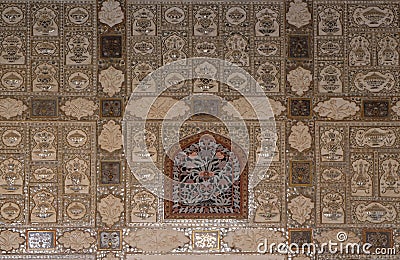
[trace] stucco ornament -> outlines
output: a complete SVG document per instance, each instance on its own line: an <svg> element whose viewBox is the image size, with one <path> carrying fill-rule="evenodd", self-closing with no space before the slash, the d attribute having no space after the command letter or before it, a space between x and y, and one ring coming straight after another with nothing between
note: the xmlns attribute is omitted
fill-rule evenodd
<svg viewBox="0 0 400 260"><path fill-rule="evenodd" d="M292 148L297 150L297 151L301 152L307 149L311 148L312 138L309 129L309 127L302 122L298 122L297 124L291 127L291 133L289 137L289 143Z"/></svg>
<svg viewBox="0 0 400 260"><path fill-rule="evenodd" d="M122 10L119 2L114 0L109 0L104 2L103 3L101 9L98 15L100 22L106 24L111 27L122 22L124 17L124 14Z"/></svg>
<svg viewBox="0 0 400 260"><path fill-rule="evenodd" d="M228 243L229 246L236 249L240 249L243 252L257 252L257 245L260 243L265 241L266 238L269 243L276 243L276 244L286 241L281 232L275 231L268 231L261 229L239 229L228 233L223 239L223 241Z"/></svg>
<svg viewBox="0 0 400 260"><path fill-rule="evenodd" d="M325 243L329 241L335 242L337 243L346 241L346 243L356 243L360 242L360 238L353 232L348 230L336 229L332 229L334 230L324 231L319 234L316 234L315 237L316 240L321 243ZM341 241L338 240L339 237Z"/></svg>
<svg viewBox="0 0 400 260"><path fill-rule="evenodd" d="M302 2L302 0L293 0L295 1L291 2L289 6L290 6L288 11L286 15L286 18L289 24L293 25L299 28L306 25L310 23L311 19L311 14L308 9L307 7L307 3Z"/></svg>
<svg viewBox="0 0 400 260"><path fill-rule="evenodd" d="M5 118L8 119L21 115L26 109L27 111L27 106L23 104L23 102L19 100L10 98L6 98L4 99L0 99L0 116Z"/></svg>
<svg viewBox="0 0 400 260"><path fill-rule="evenodd" d="M112 66L110 66L110 67L106 69L101 71L99 77L99 82L100 82L104 92L110 96L110 97L117 93L121 90L122 84L124 81L124 76L123 72L117 69Z"/></svg>
<svg viewBox="0 0 400 260"><path fill-rule="evenodd" d="M177 247L182 246L191 240L183 234L185 233L179 231L173 230L160 230L162 229L146 230L140 229L130 232L129 234L124 240L131 246L143 251L169 252Z"/></svg>
<svg viewBox="0 0 400 260"><path fill-rule="evenodd" d="M0 232L0 250L8 251L19 248L21 244L25 242L25 239L21 237L20 233L16 232L14 232L7 230L3 230L5 231Z"/></svg>
<svg viewBox="0 0 400 260"><path fill-rule="evenodd" d="M314 209L314 204L311 199L306 197L302 195L299 195L291 200L289 204L288 203L288 208L291 213L292 217L292 219L296 221L300 224L304 224L307 220L311 218L311 214L313 209Z"/></svg>
<svg viewBox="0 0 400 260"><path fill-rule="evenodd" d="M304 92L308 91L312 80L312 76L311 71L310 71L299 66L295 69L289 72L287 76L287 79L291 86L291 90L295 92L298 95L303 96Z"/></svg>
<svg viewBox="0 0 400 260"><path fill-rule="evenodd" d="M400 101L397 101L395 105L395 106L392 107L393 112L395 112L399 117L400 115Z"/></svg>
<svg viewBox="0 0 400 260"><path fill-rule="evenodd" d="M80 250L88 248L95 242L95 240L91 235L89 232L85 232L80 230L74 230L69 232L65 232L57 241L65 247L74 250Z"/></svg>
<svg viewBox="0 0 400 260"><path fill-rule="evenodd" d="M102 222L106 224L107 226L111 226L119 220L121 214L124 210L124 206L120 198L113 196L115 195L109 194L108 196L101 199L99 204L98 205L98 210L100 214Z"/></svg>
<svg viewBox="0 0 400 260"><path fill-rule="evenodd" d="M109 152L112 152L121 148L122 148L122 135L120 127L120 125L116 124L115 121L111 120L104 125L103 126L103 130L102 130L98 140L99 146L100 144L101 149L105 150Z"/></svg>
<svg viewBox="0 0 400 260"><path fill-rule="evenodd" d="M280 115L286 108L278 101L268 98L271 110L266 109L262 109L265 105L265 98L260 98L254 97L252 106L245 98L240 98L229 102L230 104L226 104L222 107L222 111L223 111L229 116L235 117L240 116L233 110L236 109L239 114L245 119L257 119L257 115L258 116L265 119ZM256 115L255 111L259 111Z"/></svg>
<svg viewBox="0 0 400 260"><path fill-rule="evenodd" d="M355 115L360 109L355 102L351 102L343 99L344 98L332 98L328 100L323 102L319 102L315 108L314 107L314 111L318 113L321 116L330 118L336 120L341 120L347 117Z"/></svg>
<svg viewBox="0 0 400 260"><path fill-rule="evenodd" d="M97 109L97 105L92 101L84 98L77 98L70 101L66 101L65 105L61 107L61 110L64 111L67 116L75 117L79 120L84 117L94 115L94 111Z"/></svg>

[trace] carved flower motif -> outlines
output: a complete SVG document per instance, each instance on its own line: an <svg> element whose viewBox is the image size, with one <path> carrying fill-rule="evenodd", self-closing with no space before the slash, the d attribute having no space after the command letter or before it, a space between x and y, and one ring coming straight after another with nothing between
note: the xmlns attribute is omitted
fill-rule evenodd
<svg viewBox="0 0 400 260"><path fill-rule="evenodd" d="M308 9L307 7L307 3L302 2L302 0L294 0L294 2L291 2L290 5L288 12L286 16L288 23L293 25L299 28L306 25L310 23L311 19L311 14Z"/></svg>
<svg viewBox="0 0 400 260"><path fill-rule="evenodd" d="M345 118L356 114L356 112L360 110L360 109L356 104L355 102L351 102L343 99L344 98L332 98L328 100L323 102L319 102L315 108L314 109L315 112L319 113L320 116L324 116L335 120L340 120Z"/></svg>
<svg viewBox="0 0 400 260"><path fill-rule="evenodd" d="M24 105L22 101L15 99L10 98L6 98L4 99L0 99L0 116L9 119L13 117L15 117L22 114L27 108L28 107Z"/></svg>
<svg viewBox="0 0 400 260"><path fill-rule="evenodd" d="M392 109L399 117L400 115L400 101L399 101L395 104L396 105L392 107Z"/></svg>
<svg viewBox="0 0 400 260"><path fill-rule="evenodd" d="M232 117L237 115L232 107L233 106L240 114L244 118L250 119L254 119L259 117L259 119L268 119L274 116L279 116L286 108L278 101L268 98L269 102L270 109L268 109L268 105L264 97L252 97L251 100L253 105L250 104L246 99L242 98L237 99L230 102L231 105L223 105L222 109L227 115ZM257 116L255 112L255 111L257 111Z"/></svg>
<svg viewBox="0 0 400 260"><path fill-rule="evenodd" d="M25 242L25 239L20 236L20 233L16 232L14 232L7 230L3 230L5 231L0 232L0 250L8 251L19 248L21 244Z"/></svg>
<svg viewBox="0 0 400 260"><path fill-rule="evenodd" d="M336 229L332 230L321 232L321 234L317 234L315 238L318 242L323 243L327 243L325 242L330 241L337 242L335 241L341 242L352 243L356 243L360 242L360 239L354 232L350 231L346 231L339 229ZM344 233L347 235L347 239L343 241L344 240L340 241L336 238L338 237L338 233Z"/></svg>
<svg viewBox="0 0 400 260"><path fill-rule="evenodd" d="M309 127L302 122L298 122L296 125L292 126L291 131L291 133L289 137L289 143L291 147L301 152L309 148L311 148L312 139L311 135L309 131Z"/></svg>
<svg viewBox="0 0 400 260"><path fill-rule="evenodd" d="M101 71L99 76L99 80L102 86L103 90L103 92L107 93L110 97L117 93L121 90L122 83L124 82L124 77L123 72L117 69L112 66L110 66L110 67L106 69Z"/></svg>
<svg viewBox="0 0 400 260"><path fill-rule="evenodd" d="M292 219L296 221L300 224L304 224L306 220L310 219L312 210L314 208L314 204L311 200L311 199L306 197L302 195L299 195L291 200L291 201L288 205L288 207L292 215Z"/></svg>
<svg viewBox="0 0 400 260"><path fill-rule="evenodd" d="M228 233L223 239L224 241L228 243L231 248L239 249L243 252L257 252L257 246L260 242L264 242L265 238L270 243L280 243L286 241L281 232L275 231L271 231L265 232L265 230L259 229L240 229Z"/></svg>
<svg viewBox="0 0 400 260"><path fill-rule="evenodd" d="M174 249L187 243L191 240L183 234L185 233L174 230L163 230L159 229L151 230L146 230L140 229L130 233L124 240L131 246L145 251L169 252Z"/></svg>
<svg viewBox="0 0 400 260"><path fill-rule="evenodd" d="M274 100L270 98L269 97L269 102L273 111L274 115L277 116L281 115L282 112L286 110L286 107L279 101Z"/></svg>
<svg viewBox="0 0 400 260"><path fill-rule="evenodd" d="M97 108L97 105L92 101L87 99L81 98L77 98L75 99L70 101L66 101L65 105L61 107L61 110L64 111L67 116L71 116L77 118L79 121L82 117L91 116L92 116Z"/></svg>
<svg viewBox="0 0 400 260"><path fill-rule="evenodd" d="M78 230L74 230L69 232L65 232L58 240L64 247L73 249L74 250L80 250L88 248L95 242L95 240L91 235L89 232L86 232Z"/></svg>
<svg viewBox="0 0 400 260"><path fill-rule="evenodd" d="M296 94L302 96L305 92L309 90L309 87L312 80L312 75L310 71L299 66L294 70L290 71L288 75L287 74L287 79L291 86L291 90L296 92Z"/></svg>
<svg viewBox="0 0 400 260"><path fill-rule="evenodd" d="M124 210L123 204L121 201L121 199L111 194L108 195L108 196L101 199L99 204L98 205L98 210L100 214L102 221L103 222L109 226L111 226L119 220L121 214Z"/></svg>
<svg viewBox="0 0 400 260"><path fill-rule="evenodd" d="M119 2L114 0L110 0L103 2L101 9L98 15L99 18L102 23L106 24L111 27L122 22L124 17L124 13L123 13Z"/></svg>
<svg viewBox="0 0 400 260"><path fill-rule="evenodd" d="M116 121L110 120L109 122L104 125L98 140L98 142L101 148L109 152L112 152L121 148L122 146L122 136L120 128L121 127L114 122Z"/></svg>

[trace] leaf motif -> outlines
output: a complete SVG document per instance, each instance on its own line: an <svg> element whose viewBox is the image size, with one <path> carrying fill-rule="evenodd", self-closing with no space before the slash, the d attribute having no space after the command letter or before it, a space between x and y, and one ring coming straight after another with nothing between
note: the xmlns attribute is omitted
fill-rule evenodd
<svg viewBox="0 0 400 260"><path fill-rule="evenodd" d="M287 74L287 79L291 86L291 90L296 92L296 94L302 96L305 92L309 90L309 87L312 80L312 75L310 71L303 68L299 66L294 70L290 71L288 75Z"/></svg>
<svg viewBox="0 0 400 260"><path fill-rule="evenodd" d="M116 197L111 194L110 194L106 197L101 199L99 204L98 205L98 210L100 214L102 221L103 222L109 226L111 226L118 221L120 216L124 209L123 204L120 198Z"/></svg>
<svg viewBox="0 0 400 260"><path fill-rule="evenodd" d="M122 22L124 17L124 13L123 13L121 8L120 3L114 0L110 0L103 2L100 12L99 11L98 16L101 22L111 27Z"/></svg>
<svg viewBox="0 0 400 260"><path fill-rule="evenodd" d="M117 69L112 66L108 67L110 68L101 71L99 77L99 82L101 83L103 90L103 92L107 93L110 97L117 93L121 90L122 84L124 81L124 76L123 72Z"/></svg>
<svg viewBox="0 0 400 260"><path fill-rule="evenodd" d="M288 209L289 209L292 215L292 219L296 221L300 224L304 224L306 220L311 218L311 214L313 207L314 209L314 204L311 200L311 199L306 197L302 195L300 195L291 200L291 201L288 205Z"/></svg>
<svg viewBox="0 0 400 260"><path fill-rule="evenodd" d="M392 107L392 109L399 117L400 115L400 101L397 101L395 105L395 106Z"/></svg>
<svg viewBox="0 0 400 260"><path fill-rule="evenodd" d="M308 9L307 7L307 3L303 2L301 1L303 0L295 0L289 4L289 9L286 15L286 18L289 24L296 26L298 28L300 28L310 23L311 18L311 14Z"/></svg>
<svg viewBox="0 0 400 260"><path fill-rule="evenodd" d="M101 148L109 152L112 152L121 148L122 146L122 136L121 132L120 127L119 125L116 125L115 121L111 120L109 122L104 125L98 140L98 142Z"/></svg>
<svg viewBox="0 0 400 260"><path fill-rule="evenodd" d="M73 249L74 250L81 250L85 248L89 248L95 241L95 240L91 235L89 232L86 232L78 230L74 230L69 232L65 232L58 240L64 247Z"/></svg>
<svg viewBox="0 0 400 260"><path fill-rule="evenodd" d="M322 243L326 241L342 242L344 241L339 241L337 238L337 234L340 233L346 233L347 235L346 243L358 243L360 242L360 238L353 232L348 230L337 229L332 229L334 230L325 231L321 232L321 233L316 235L315 237L318 242Z"/></svg>
<svg viewBox="0 0 400 260"><path fill-rule="evenodd" d="M297 125L292 126L291 131L291 133L289 137L289 143L291 147L301 152L309 148L311 148L312 140L312 139L311 135L309 131L309 127L307 126L302 122L298 122Z"/></svg>
<svg viewBox="0 0 400 260"><path fill-rule="evenodd" d="M139 229L140 230L133 231L124 239L130 246L146 251L169 252L174 249L187 243L191 240L183 234L185 233L179 231L168 229L147 230Z"/></svg>
<svg viewBox="0 0 400 260"><path fill-rule="evenodd" d="M92 116L97 108L97 107L93 101L87 99L81 98L77 98L75 99L70 101L66 101L65 105L61 107L61 110L64 111L67 116L76 117L79 121L82 117L91 116Z"/></svg>
<svg viewBox="0 0 400 260"><path fill-rule="evenodd" d="M320 116L322 116L330 118L336 120L341 120L345 118L357 114L355 113L361 109L356 105L356 103L355 102L351 102L343 99L344 98L332 98L328 100L323 102L319 102L315 108L314 109L315 112L319 113Z"/></svg>
<svg viewBox="0 0 400 260"><path fill-rule="evenodd" d="M15 117L22 114L27 108L27 106L23 104L23 102L19 100L10 98L6 98L4 99L0 99L0 116L9 119L13 117Z"/></svg>
<svg viewBox="0 0 400 260"><path fill-rule="evenodd" d="M25 239L21 237L20 233L16 232L8 231L10 230L6 230L1 232L0 233L0 250L8 251L19 248L21 244L25 242Z"/></svg>
<svg viewBox="0 0 400 260"><path fill-rule="evenodd" d="M239 249L244 252L257 252L257 246L260 242L264 242L265 238L269 242L277 244L286 241L281 232L277 231L270 231L266 232L261 229L240 229L230 232L223 238L224 242L228 243L230 247L234 248Z"/></svg>

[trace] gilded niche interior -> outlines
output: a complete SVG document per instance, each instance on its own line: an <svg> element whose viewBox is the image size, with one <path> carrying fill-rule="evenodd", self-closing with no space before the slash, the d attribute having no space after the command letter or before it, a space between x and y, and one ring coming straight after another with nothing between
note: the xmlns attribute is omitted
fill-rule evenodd
<svg viewBox="0 0 400 260"><path fill-rule="evenodd" d="M391 248L400 244L400 110L399 55L400 33L399 0L313 0L207 1L109 0L0 0L0 259L181 259L212 258L241 259L338 259L338 255L327 252L314 255L299 253L285 255L277 252L262 254L256 251L259 243L325 243L329 242L370 243L373 248ZM126 130L122 122L126 117L134 123L140 120L143 110L137 103L127 103L131 94L137 91L143 99L154 97L160 85L151 80L139 85L149 73L169 63L193 57L216 58L234 63L249 73L261 87L259 91L244 73L229 74L211 60L194 63L189 67L162 75L161 79L175 84L160 95L149 114L144 135L131 124ZM243 96L266 96L274 113L268 120L259 121L255 112L263 109L264 102L249 103ZM234 141L225 123L240 122L228 105L235 107L242 117L249 140L245 141L245 133L238 130L233 134L244 137ZM184 81L191 75L201 76L206 67L215 75L221 75L229 84L202 78ZM157 169L179 183L165 184L157 173ZM342 254L343 259L372 259L365 255ZM146 182L154 184L154 189L173 200L158 196L146 187ZM169 109L175 105L177 112L163 122ZM122 137L130 134L132 138L125 144ZM144 163L127 165L134 158ZM269 159L259 164L255 163L257 158ZM193 99L183 99L189 94L197 94ZM249 144L249 155L241 146Z"/></svg>

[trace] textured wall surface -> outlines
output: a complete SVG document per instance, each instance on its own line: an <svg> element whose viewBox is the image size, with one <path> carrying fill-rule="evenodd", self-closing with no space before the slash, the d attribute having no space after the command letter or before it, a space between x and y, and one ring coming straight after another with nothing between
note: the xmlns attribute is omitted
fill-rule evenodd
<svg viewBox="0 0 400 260"><path fill-rule="evenodd" d="M336 259L337 255L327 253L312 255L267 253L264 257L256 256L259 242L316 243L333 242L370 243L373 248L391 248L400 244L400 164L399 1L290 0L286 1L203 1L167 2L123 0L0 1L0 259L190 259L176 254L206 254L227 253L226 259ZM124 153L122 120L127 114L134 122L142 110L133 102L126 108L131 92L136 91L149 98L156 92L157 84L150 81L144 86L139 84L149 73L166 64L192 57L206 57L226 60L241 67L255 79L261 88L261 92L241 74L227 75L213 62L199 62L186 69L162 75L164 81L177 83L161 94L150 113L144 137L132 135L129 153ZM194 116L178 127L182 148L189 157L166 159L163 143L177 131L172 126L162 135L161 122L171 107L187 95L204 93L184 102L173 117L183 118L191 111L212 114ZM156 171L152 168L128 166L127 160L145 156L174 180L201 184L198 188L177 185L160 190L182 200L168 201L149 192L143 185L143 178L154 181ZM240 151L229 143L230 134L221 119L234 118L226 104L233 105L243 117L248 132L250 151L246 165ZM261 103L250 106L243 95L267 96L274 115L275 125L261 128L254 111L264 107ZM224 83L198 79L179 82L193 74L200 75L205 67L224 76L240 93ZM204 144L217 146L207 167L189 171L187 166L195 158L209 162ZM258 156L270 158L269 167L256 164ZM273 155L264 153L271 140L276 141ZM367 256L357 256L346 254L343 259L371 259ZM259 178L254 188L249 181L250 175ZM148 153L143 153L140 138L144 139ZM209 94L224 98L223 103ZM220 171L229 165L229 172Z"/></svg>

